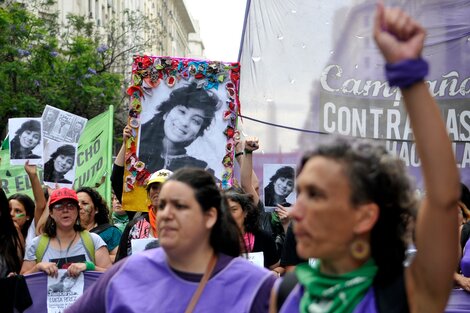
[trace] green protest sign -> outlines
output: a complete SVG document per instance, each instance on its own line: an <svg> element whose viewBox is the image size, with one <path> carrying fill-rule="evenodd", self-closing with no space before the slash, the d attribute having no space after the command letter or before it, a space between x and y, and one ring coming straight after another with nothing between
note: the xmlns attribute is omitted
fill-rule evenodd
<svg viewBox="0 0 470 313"><path fill-rule="evenodd" d="M80 138L79 142L77 158L77 166L75 176L74 189L84 186L93 187L109 202L111 198L111 187L109 179L112 167L113 108L111 106L109 110L88 121L85 129ZM33 196L29 180L23 166L11 166L9 158L9 150L0 150L0 156L1 160L0 165L0 179L2 187L8 196L17 193L24 193ZM42 169L38 168L39 176L42 183Z"/></svg>
<svg viewBox="0 0 470 313"><path fill-rule="evenodd" d="M108 178L111 174L112 164L113 107L111 105L109 110L88 121L85 129L80 138L79 142L77 158L77 167L75 176L74 187L76 189L83 186L94 187L110 204L111 196L111 189L110 182Z"/></svg>

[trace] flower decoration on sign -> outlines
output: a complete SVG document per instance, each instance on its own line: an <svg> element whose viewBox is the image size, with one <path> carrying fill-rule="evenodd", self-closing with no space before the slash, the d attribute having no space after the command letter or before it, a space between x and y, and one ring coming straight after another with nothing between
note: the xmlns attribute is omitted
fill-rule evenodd
<svg viewBox="0 0 470 313"><path fill-rule="evenodd" d="M152 89L158 88L162 83L172 89L181 80L187 81L193 80L199 88L218 90L220 85L225 89L227 97L226 107L222 110L222 118L227 125L224 131L227 141L225 148L225 154L221 162L224 167L221 184L223 188L231 187L233 173L233 137L235 132L237 113L240 109L238 95L240 68L239 63L229 63L179 58L147 56L135 55L132 69L132 79L131 86L127 89L127 93L130 97L130 104L128 122L136 134L126 142L126 153L125 157L127 174L125 181L125 191L132 191L137 185L145 186L151 173L145 168L145 163L139 160L137 154L137 135L141 126L142 99L152 94Z"/></svg>

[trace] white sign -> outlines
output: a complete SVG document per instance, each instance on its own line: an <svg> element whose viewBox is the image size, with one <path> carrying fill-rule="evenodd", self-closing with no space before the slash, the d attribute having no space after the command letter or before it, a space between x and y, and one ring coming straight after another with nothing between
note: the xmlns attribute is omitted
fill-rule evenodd
<svg viewBox="0 0 470 313"><path fill-rule="evenodd" d="M133 239L131 240L131 244L132 254L133 254L146 250L157 247L159 247L158 239L153 237L151 238Z"/></svg>
<svg viewBox="0 0 470 313"><path fill-rule="evenodd" d="M264 257L263 252L251 252L253 253L244 254L244 256L249 262L258 266L264 268Z"/></svg>
<svg viewBox="0 0 470 313"><path fill-rule="evenodd" d="M58 277L56 278L48 276L47 285L48 290L47 293L47 303L48 313L62 313L65 309L71 305L83 294L84 286L84 276L82 272L77 278L69 276L67 270L63 269L58 269Z"/></svg>

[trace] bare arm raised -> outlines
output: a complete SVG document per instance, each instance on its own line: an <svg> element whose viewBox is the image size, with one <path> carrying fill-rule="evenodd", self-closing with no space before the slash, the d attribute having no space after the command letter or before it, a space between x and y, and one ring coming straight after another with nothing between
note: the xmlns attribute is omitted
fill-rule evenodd
<svg viewBox="0 0 470 313"><path fill-rule="evenodd" d="M421 80L401 89L409 116L422 166L422 170L426 191L426 195L419 210L416 226L416 237L417 255L413 263L406 271L406 288L411 312L442 312L445 307L452 284L452 279L458 260L456 247L458 243L457 224L457 204L460 192L459 181L459 175L446 129L436 103L430 94L425 83ZM400 9L394 8L385 8L379 3L374 28L374 38L387 63L396 65L400 62L419 59L423 48L426 32L420 25Z"/></svg>

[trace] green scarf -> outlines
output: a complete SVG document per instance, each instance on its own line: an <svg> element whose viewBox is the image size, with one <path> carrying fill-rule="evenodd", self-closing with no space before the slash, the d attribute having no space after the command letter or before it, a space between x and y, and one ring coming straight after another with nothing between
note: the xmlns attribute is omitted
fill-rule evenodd
<svg viewBox="0 0 470 313"><path fill-rule="evenodd" d="M128 215L127 214L121 215L119 215L114 212L112 212L112 219L114 226L115 226L123 232L125 228L125 227L129 221Z"/></svg>
<svg viewBox="0 0 470 313"><path fill-rule="evenodd" d="M312 267L307 263L300 264L296 268L296 274L300 283L304 288L304 293L300 303L300 312L305 313L348 313L352 312L365 295L372 283L378 268L372 258L361 267L351 272L340 275L328 275L321 273L319 259Z"/></svg>

